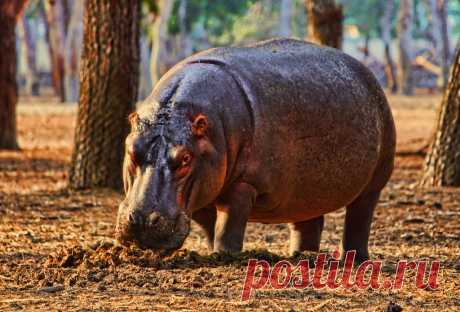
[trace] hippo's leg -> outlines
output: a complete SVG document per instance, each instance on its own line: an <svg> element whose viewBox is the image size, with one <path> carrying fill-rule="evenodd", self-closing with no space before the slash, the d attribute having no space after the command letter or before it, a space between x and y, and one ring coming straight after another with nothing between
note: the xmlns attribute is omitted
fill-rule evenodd
<svg viewBox="0 0 460 312"><path fill-rule="evenodd" d="M323 229L324 223L324 215L316 218L305 221L294 223L289 224L290 232L290 244L289 251L292 256L296 252L301 252L306 250L311 251L319 251L321 234Z"/></svg>
<svg viewBox="0 0 460 312"><path fill-rule="evenodd" d="M356 250L356 254L355 263L359 263L368 259L369 258L368 247L368 240L369 238L374 209L378 201L380 195L380 191L366 192L362 194L349 205L346 208L344 231L342 243L342 257L344 257L347 251Z"/></svg>
<svg viewBox="0 0 460 312"><path fill-rule="evenodd" d="M236 252L241 251L243 243L244 235L245 230L249 215L255 200L256 194L256 190L250 185L246 183L237 183L220 198L217 203L217 219L215 228L214 251L217 252L223 251L232 252Z"/></svg>
<svg viewBox="0 0 460 312"><path fill-rule="evenodd" d="M205 233L207 241L208 250L212 251L214 247L214 231L216 220L216 209L214 205L210 205L210 206L200 209L192 214L192 219L202 228Z"/></svg>

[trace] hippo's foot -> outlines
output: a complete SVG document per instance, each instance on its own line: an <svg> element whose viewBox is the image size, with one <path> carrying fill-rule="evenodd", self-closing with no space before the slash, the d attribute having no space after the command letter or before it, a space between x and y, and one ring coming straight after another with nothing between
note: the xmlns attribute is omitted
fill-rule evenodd
<svg viewBox="0 0 460 312"><path fill-rule="evenodd" d="M320 247L320 243L321 235L323 230L324 222L324 215L316 218L305 221L289 224L290 232L290 244L289 251L292 256L297 252L308 251L313 251L318 252Z"/></svg>
<svg viewBox="0 0 460 312"><path fill-rule="evenodd" d="M356 251L355 260L355 265L369 259L368 247L368 243L373 213L375 207L378 201L380 195L380 191L375 191L373 192L367 192L362 194L349 205L346 208L344 231L342 242L342 257L345 257L347 251Z"/></svg>
<svg viewBox="0 0 460 312"><path fill-rule="evenodd" d="M216 220L216 209L214 205L210 205L210 206L200 209L192 213L192 219L202 228L205 233L207 242L208 249L213 252L214 248L214 232Z"/></svg>
<svg viewBox="0 0 460 312"><path fill-rule="evenodd" d="M214 248L214 252L238 252L242 250L244 235L248 218L256 197L256 192L253 186L243 182L235 183L218 201L216 205L217 209L217 217L215 229Z"/></svg>

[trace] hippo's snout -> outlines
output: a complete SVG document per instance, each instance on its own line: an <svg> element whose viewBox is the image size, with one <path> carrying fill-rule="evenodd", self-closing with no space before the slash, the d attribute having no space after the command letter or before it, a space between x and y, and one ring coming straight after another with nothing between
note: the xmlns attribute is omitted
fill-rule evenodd
<svg viewBox="0 0 460 312"><path fill-rule="evenodd" d="M141 247L156 250L175 250L181 247L189 233L190 229L190 218L184 213L180 212L174 217L166 216L154 211L147 214L136 210L123 209L123 207L120 207L117 223L116 234L119 241L123 243L134 243Z"/></svg>

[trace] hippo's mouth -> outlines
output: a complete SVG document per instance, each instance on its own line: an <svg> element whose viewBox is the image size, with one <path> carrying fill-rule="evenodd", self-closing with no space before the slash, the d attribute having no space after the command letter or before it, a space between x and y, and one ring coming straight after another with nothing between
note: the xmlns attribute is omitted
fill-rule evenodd
<svg viewBox="0 0 460 312"><path fill-rule="evenodd" d="M141 227L139 226L134 227L128 223L117 224L116 233L117 239L123 244L133 243L142 248L165 251L173 251L179 249L183 244L190 231L190 219L186 213L181 212L176 219L170 219L165 217L161 217L153 224L145 225Z"/></svg>

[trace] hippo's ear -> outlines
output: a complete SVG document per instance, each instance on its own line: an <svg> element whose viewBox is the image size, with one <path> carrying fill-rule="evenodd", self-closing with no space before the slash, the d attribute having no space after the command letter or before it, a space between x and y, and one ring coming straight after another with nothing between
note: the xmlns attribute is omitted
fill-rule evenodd
<svg viewBox="0 0 460 312"><path fill-rule="evenodd" d="M199 137L203 137L205 135L208 128L208 121L206 116L202 114L199 114L193 118L192 125L192 132L195 136Z"/></svg>
<svg viewBox="0 0 460 312"><path fill-rule="evenodd" d="M134 112L130 114L128 118L131 126L131 131L133 131L136 127L138 123L139 117L139 115L135 112Z"/></svg>

